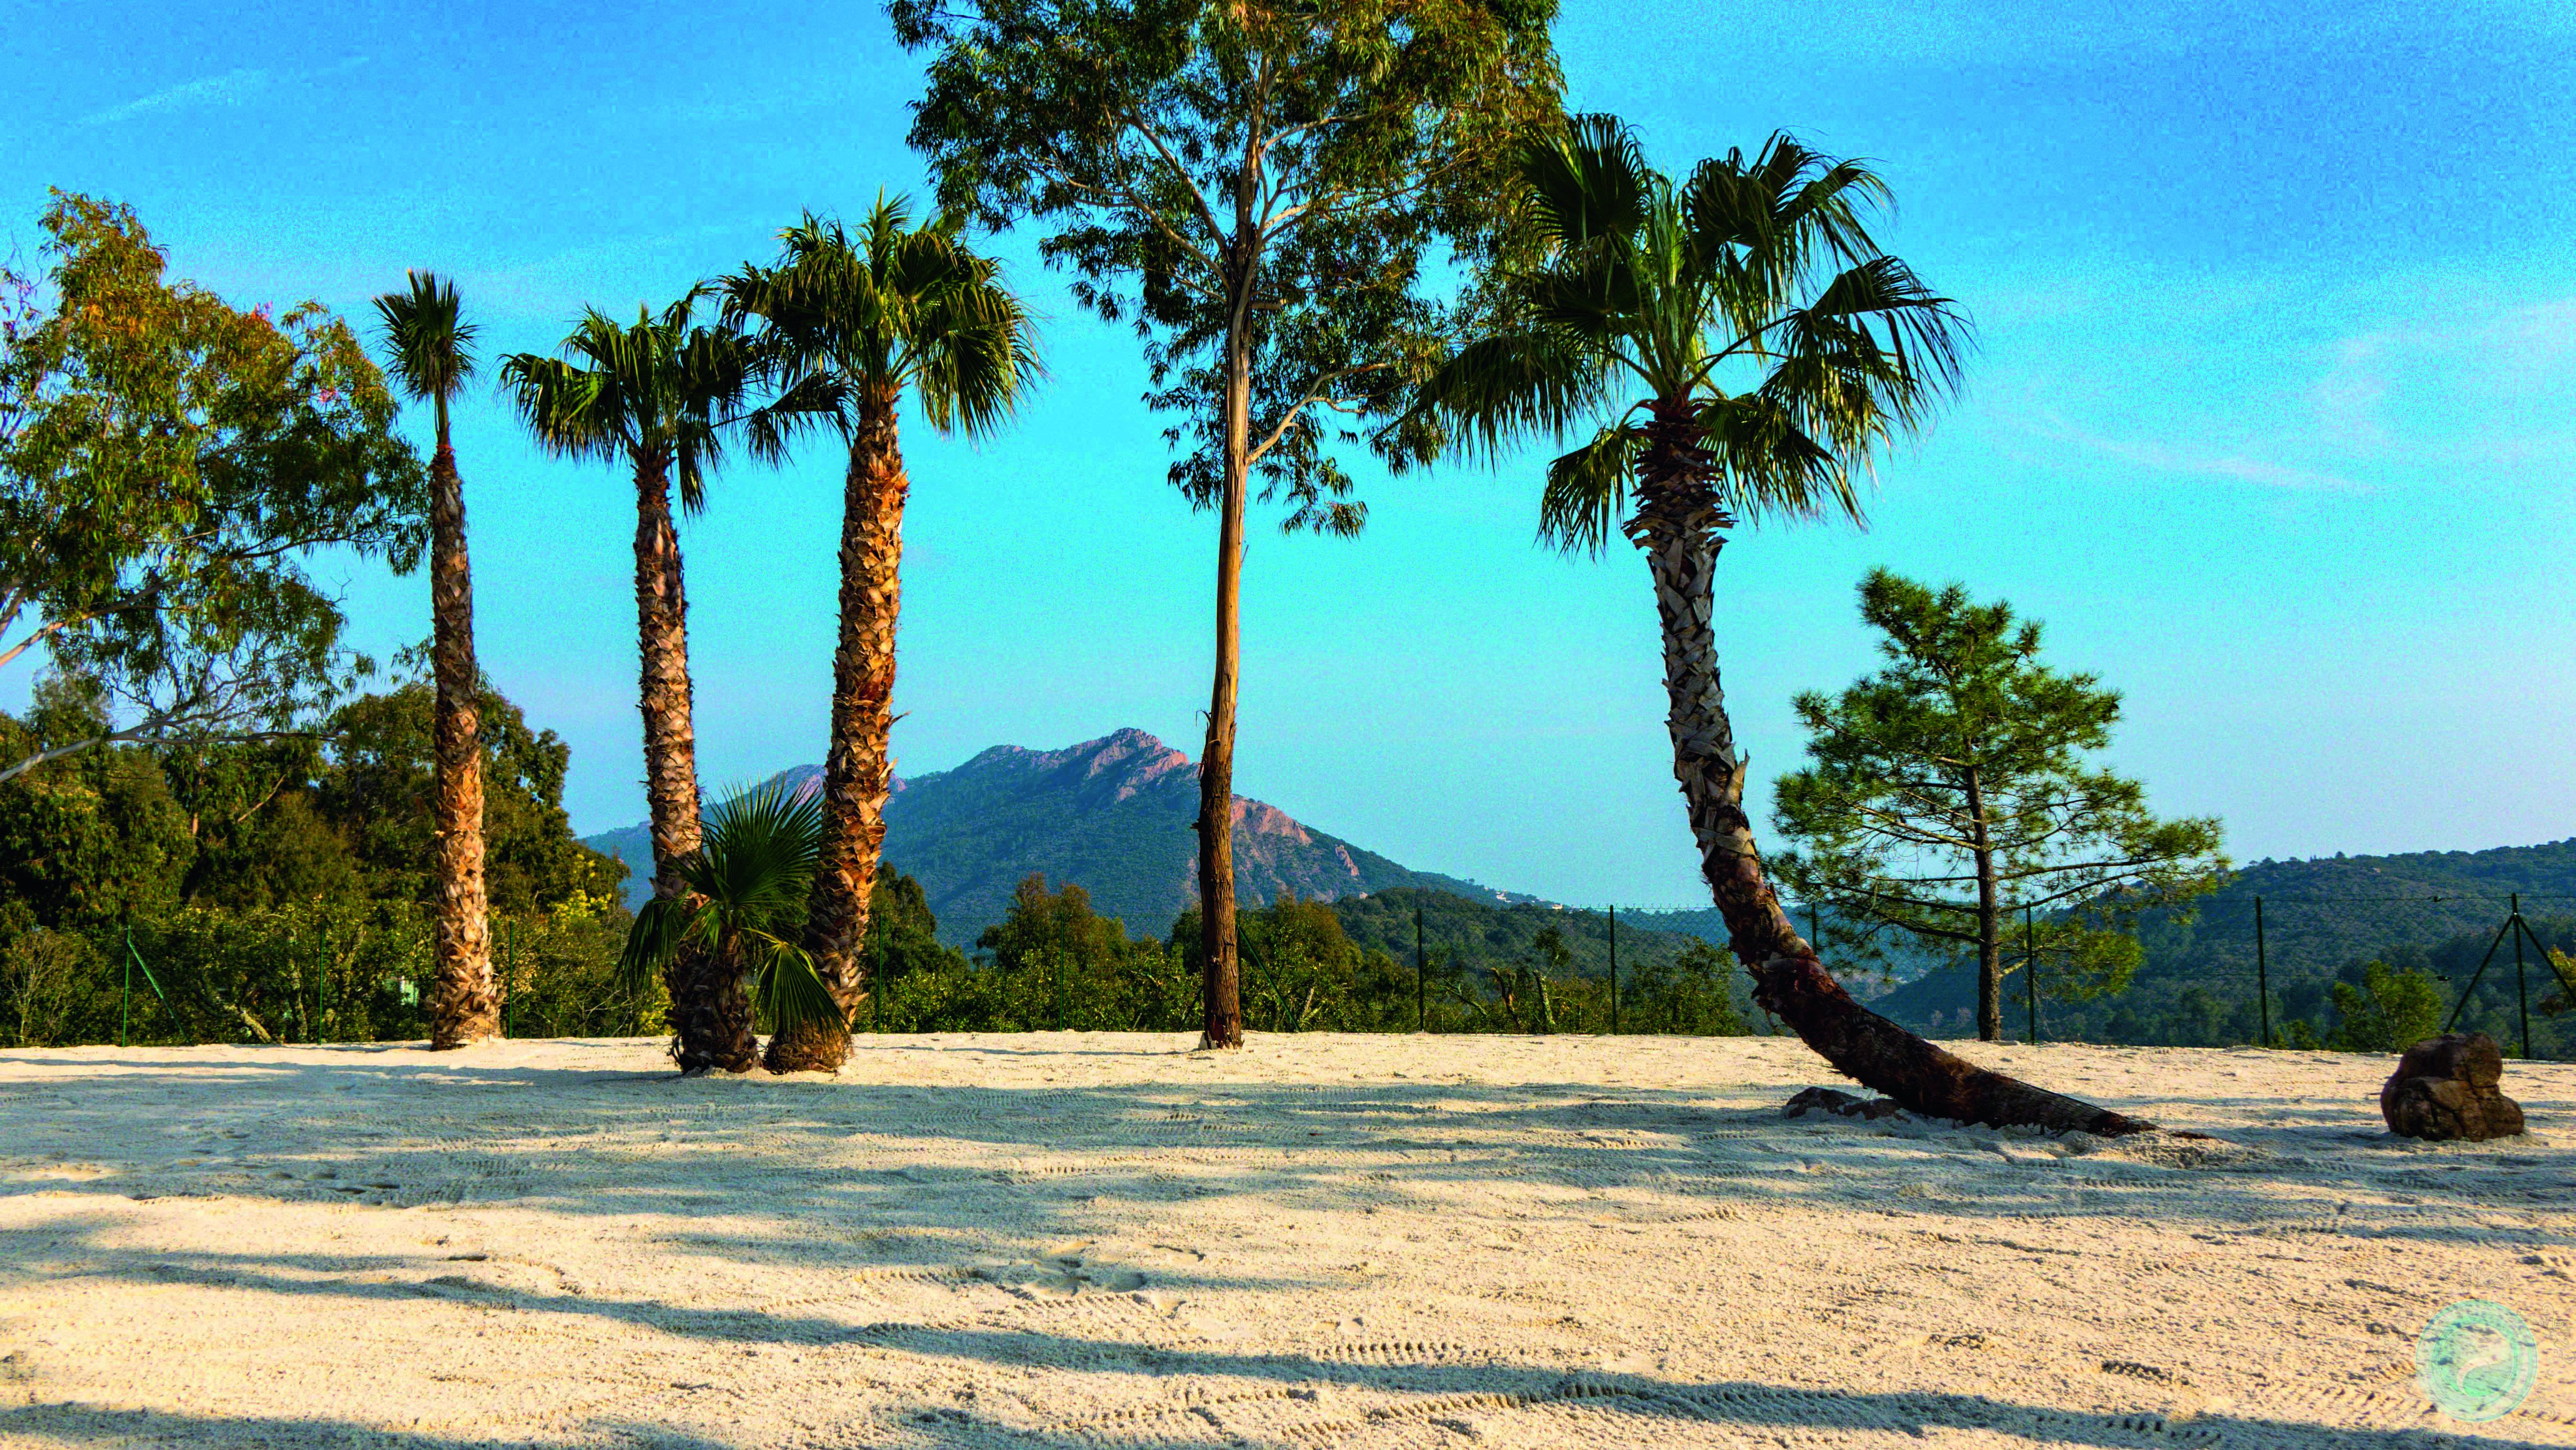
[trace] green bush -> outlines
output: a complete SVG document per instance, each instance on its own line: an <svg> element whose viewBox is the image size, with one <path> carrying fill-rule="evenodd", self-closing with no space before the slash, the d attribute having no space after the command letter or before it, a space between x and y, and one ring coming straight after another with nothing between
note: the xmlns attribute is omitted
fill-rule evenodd
<svg viewBox="0 0 2576 1450"><path fill-rule="evenodd" d="M2371 962L2362 967L2360 983L2334 982L2330 989L2339 1021L2333 1044L2345 1051L2386 1053L2398 1052L2440 1032L2444 1010L2439 982L2428 973L2418 970L2395 971L2384 962Z"/></svg>

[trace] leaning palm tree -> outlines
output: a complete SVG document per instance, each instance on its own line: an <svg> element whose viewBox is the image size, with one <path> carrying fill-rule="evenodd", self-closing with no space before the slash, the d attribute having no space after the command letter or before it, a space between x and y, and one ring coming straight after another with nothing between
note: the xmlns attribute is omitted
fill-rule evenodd
<svg viewBox="0 0 2576 1450"><path fill-rule="evenodd" d="M768 1018L775 1033L793 1033L818 1020L835 1020L840 1010L801 944L803 921L817 858L823 813L814 797L773 780L710 810L699 845L671 865L684 889L648 901L636 918L620 960L621 976L629 989L641 989L657 976L693 978L690 1011L749 1032L756 1015Z"/></svg>
<svg viewBox="0 0 2576 1450"><path fill-rule="evenodd" d="M482 760L478 712L480 680L473 639L473 610L464 503L450 440L450 403L475 368L472 347L476 328L463 320L455 287L428 272L410 271L407 290L376 297L389 371L413 398L432 403L436 444L430 472L431 580L433 614L434 976L429 1011L433 1049L456 1048L501 1033L501 1006L491 967L484 861Z"/></svg>
<svg viewBox="0 0 2576 1450"><path fill-rule="evenodd" d="M837 1023L819 1020L772 1035L766 1062L772 1070L837 1070L849 1052L848 1022L865 991L860 959L894 765L889 751L903 518L909 488L897 434L898 410L908 388L935 429L980 437L1006 418L1037 371L1028 312L1000 280L998 263L966 248L950 218L914 226L905 200L882 197L855 232L810 214L784 234L776 267L747 266L723 282L727 323L756 330L777 399L752 419L755 445L774 450L800 428L828 422L846 447L837 634L823 793L822 845L804 943L842 1011Z"/></svg>
<svg viewBox="0 0 2576 1450"><path fill-rule="evenodd" d="M657 900L676 898L688 889L678 863L699 847L701 832L687 648L684 579L669 494L676 481L683 509L695 514L703 505L704 481L720 455L720 428L744 394L751 367L741 339L692 322L706 289L696 288L657 315L643 308L630 326L588 310L563 345L561 360L522 352L502 361L502 377L525 421L545 447L558 454L621 460L631 467L638 501L634 549L645 761ZM715 1013L701 997L699 975L684 948L671 976L676 1056L684 1070L748 1071L757 1059L750 1019Z"/></svg>
<svg viewBox="0 0 2576 1450"><path fill-rule="evenodd" d="M1713 569L1729 532L1754 521L1861 515L1860 485L1884 448L1918 431L1956 382L1966 322L1869 235L1869 216L1887 195L1882 179L1860 162L1826 158L1779 134L1757 152L1704 161L1679 185L1648 167L1632 132L1613 116L1587 115L1525 151L1519 173L1534 245L1527 260L1498 267L1487 288L1493 328L1437 365L1394 435L1417 455L1447 448L1486 455L1533 435L1561 436L1591 424L1591 438L1549 464L1539 512L1542 542L1598 555L1617 531L1644 552L1661 620L1673 761L1709 888L1762 1003L1843 1072L1919 1111L1957 1119L2127 1132L2139 1123L1974 1067L1861 1006L1823 970L1816 948L1798 935L1767 880L1742 802L1746 777L1722 694L1715 647Z"/></svg>

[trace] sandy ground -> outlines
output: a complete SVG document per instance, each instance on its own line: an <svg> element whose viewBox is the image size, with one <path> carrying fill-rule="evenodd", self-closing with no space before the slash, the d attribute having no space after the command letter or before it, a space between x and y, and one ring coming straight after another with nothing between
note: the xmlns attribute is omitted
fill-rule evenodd
<svg viewBox="0 0 2576 1450"><path fill-rule="evenodd" d="M868 1038L843 1076L675 1081L649 1041L522 1042L442 1056L398 1046L0 1052L0 1445L516 1446L1243 1445L2426 1446L2450 1442L2576 1446L2576 1066L2511 1068L2536 1134L2513 1144L2431 1147L2389 1138L2371 1105L2385 1061L2332 1055L2070 1047L1976 1049L2009 1071L2231 1141L2134 1140L2106 1147L1915 1124L1782 1121L1777 1104L1831 1075L1792 1040L1285 1037L1216 1058L1161 1036ZM2468 1296L2517 1307L2542 1341L2541 1383L2520 1413L2478 1427L2438 1416L2413 1381L2414 1336L2440 1306Z"/></svg>

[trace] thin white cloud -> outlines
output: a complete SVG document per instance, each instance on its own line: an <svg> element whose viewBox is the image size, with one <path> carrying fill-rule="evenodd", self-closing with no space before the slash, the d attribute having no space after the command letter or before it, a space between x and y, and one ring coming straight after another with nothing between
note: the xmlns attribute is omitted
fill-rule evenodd
<svg viewBox="0 0 2576 1450"><path fill-rule="evenodd" d="M270 85L271 73L263 69L243 68L220 76L208 77L174 86L81 118L81 124L90 126L109 125L142 116L199 106L237 105Z"/></svg>
<svg viewBox="0 0 2576 1450"><path fill-rule="evenodd" d="M2342 475L2288 465L2244 451L2194 447L2147 440L2118 438L2087 430L2053 409L2020 423L2025 432L2158 472L2220 478L2272 488L2344 492L2368 492L2369 486Z"/></svg>
<svg viewBox="0 0 2576 1450"><path fill-rule="evenodd" d="M367 63L366 56L354 56L333 65L282 77L262 68L244 68L176 85L80 118L81 126L110 125L145 116L207 106L237 106L268 90L282 79L290 82L315 80L346 74Z"/></svg>

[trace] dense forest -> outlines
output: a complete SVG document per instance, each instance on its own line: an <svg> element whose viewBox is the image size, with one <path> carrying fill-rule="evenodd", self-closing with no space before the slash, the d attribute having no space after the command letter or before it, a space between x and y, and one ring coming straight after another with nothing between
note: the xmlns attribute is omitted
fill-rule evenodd
<svg viewBox="0 0 2576 1450"><path fill-rule="evenodd" d="M0 786L0 1039L14 1045L112 1041L300 1041L423 1037L420 989L428 970L430 689L408 681L340 705L321 734L184 748L98 747L46 763ZM623 868L575 841L560 801L570 751L487 686L482 698L488 876L500 970L510 994L510 1029L523 1035L594 1035L659 1030L659 993L620 991L612 972L629 918L616 901ZM103 702L71 677L43 681L23 719L0 716L0 746L23 752L100 731Z"/></svg>
<svg viewBox="0 0 2576 1450"><path fill-rule="evenodd" d="M421 990L429 975L430 689L410 680L341 705L322 734L178 750L121 745L78 752L0 784L0 1044L405 1040L427 1035ZM1328 904L1289 896L1239 914L1246 1017L1252 1030L1608 1031L1614 1024L1606 919L1549 907L1490 905L1436 890L1402 890ZM947 943L919 881L888 871L874 888L866 955L876 990L859 1017L861 1031L1191 1030L1199 1015L1196 908L1149 935L1095 910L1085 888L1029 877L968 952ZM655 1034L665 1029L662 986L622 979L617 959L632 923L620 890L627 868L574 839L560 800L570 751L488 686L481 699L488 875L506 1030L518 1036ZM1745 1032L1746 985L1728 955L1682 935L1622 928L1616 1026L1622 1031ZM23 719L0 715L0 746L31 751L99 729L100 700L59 677L47 679Z"/></svg>

